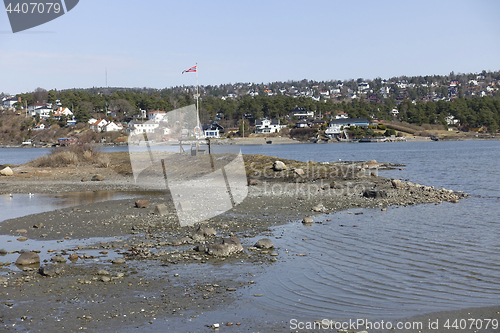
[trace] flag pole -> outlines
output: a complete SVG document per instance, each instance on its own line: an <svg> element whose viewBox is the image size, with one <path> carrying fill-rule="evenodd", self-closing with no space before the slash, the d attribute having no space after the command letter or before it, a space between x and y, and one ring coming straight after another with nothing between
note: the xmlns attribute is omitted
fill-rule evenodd
<svg viewBox="0 0 500 333"><path fill-rule="evenodd" d="M197 125L199 129L200 133L201 131L199 120L199 93L198 76L198 71L197 62L196 64L196 90L196 100L197 118Z"/></svg>

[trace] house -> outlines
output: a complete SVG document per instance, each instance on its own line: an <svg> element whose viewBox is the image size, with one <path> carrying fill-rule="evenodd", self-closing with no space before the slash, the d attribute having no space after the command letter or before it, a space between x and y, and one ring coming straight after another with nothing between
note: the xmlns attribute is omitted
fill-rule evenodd
<svg viewBox="0 0 500 333"><path fill-rule="evenodd" d="M362 92L369 90L370 88L369 84L366 82L360 82L358 85L358 89L361 93Z"/></svg>
<svg viewBox="0 0 500 333"><path fill-rule="evenodd" d="M309 126L308 122L304 120L300 120L300 121L296 123L296 128L305 128L309 127Z"/></svg>
<svg viewBox="0 0 500 333"><path fill-rule="evenodd" d="M336 116L336 119L347 119L349 118L347 113L343 112L338 112Z"/></svg>
<svg viewBox="0 0 500 333"><path fill-rule="evenodd" d="M344 131L344 129L353 126L359 126L365 128L369 126L369 121L365 118L349 118L347 119L337 119L330 122L325 132L325 134L331 137L335 137Z"/></svg>
<svg viewBox="0 0 500 333"><path fill-rule="evenodd" d="M53 113L53 118L59 120L64 116L67 117L73 116L73 113L67 108L61 108L63 107L59 108Z"/></svg>
<svg viewBox="0 0 500 333"><path fill-rule="evenodd" d="M163 121L167 121L167 115L166 111L151 111L148 113L148 117L149 121L159 122Z"/></svg>
<svg viewBox="0 0 500 333"><path fill-rule="evenodd" d="M19 101L21 100L15 97L11 97L4 100L2 104L4 108L13 108L15 103L21 102Z"/></svg>
<svg viewBox="0 0 500 333"><path fill-rule="evenodd" d="M109 123L104 119L99 119L101 120L98 120L92 124L90 125L90 129L94 130L98 132L102 132L104 127Z"/></svg>
<svg viewBox="0 0 500 333"><path fill-rule="evenodd" d="M449 86L451 87L455 87L459 85L459 81L457 80L452 80L451 79L450 84Z"/></svg>
<svg viewBox="0 0 500 333"><path fill-rule="evenodd" d="M47 105L43 103L38 102L28 105L28 111L31 116L36 116L35 109L43 107L46 107Z"/></svg>
<svg viewBox="0 0 500 333"><path fill-rule="evenodd" d="M292 117L296 117L299 119L307 118L315 116L313 111L309 111L301 107L296 106L290 113L291 118Z"/></svg>
<svg viewBox="0 0 500 333"><path fill-rule="evenodd" d="M41 119L47 119L50 117L50 113L54 111L52 108L47 105L41 107L35 108L33 116L39 115Z"/></svg>
<svg viewBox="0 0 500 333"><path fill-rule="evenodd" d="M399 110L397 108L393 108L390 113L392 113L390 114L394 117L397 117L399 113Z"/></svg>
<svg viewBox="0 0 500 333"><path fill-rule="evenodd" d="M106 125L102 128L102 132L117 132L123 130L123 128L122 124L113 122L110 122L110 123Z"/></svg>
<svg viewBox="0 0 500 333"><path fill-rule="evenodd" d="M159 123L143 122L145 123L136 122L132 122L132 121L127 125L132 129L132 134L137 135L145 133L154 133L156 129L160 127Z"/></svg>
<svg viewBox="0 0 500 333"><path fill-rule="evenodd" d="M452 115L445 117L445 120L448 125L455 125L459 124L459 120L457 119Z"/></svg>
<svg viewBox="0 0 500 333"><path fill-rule="evenodd" d="M221 125L220 125L216 123L211 123L213 124L206 124L202 126L203 131L205 138L220 138L221 131L222 133L224 129Z"/></svg>
<svg viewBox="0 0 500 333"><path fill-rule="evenodd" d="M280 131L286 125L280 125L280 123L279 119L275 119L271 120L267 119L263 119L261 120L256 120L255 125L255 133L276 133Z"/></svg>
<svg viewBox="0 0 500 333"><path fill-rule="evenodd" d="M45 124L40 123L36 125L36 126L32 129L36 131L40 130L44 130L45 128Z"/></svg>
<svg viewBox="0 0 500 333"><path fill-rule="evenodd" d="M96 121L97 123L97 119L93 118L92 118L88 120L88 123L91 125L95 123Z"/></svg>

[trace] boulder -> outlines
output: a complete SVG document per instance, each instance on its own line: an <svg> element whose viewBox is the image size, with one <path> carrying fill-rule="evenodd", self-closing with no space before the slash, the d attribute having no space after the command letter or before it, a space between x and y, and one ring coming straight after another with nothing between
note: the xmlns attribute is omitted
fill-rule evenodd
<svg viewBox="0 0 500 333"><path fill-rule="evenodd" d="M62 274L63 270L64 270L62 265L46 265L48 266L43 266L39 268L39 273L42 275L52 277L52 276L56 276Z"/></svg>
<svg viewBox="0 0 500 333"><path fill-rule="evenodd" d="M393 187L397 189L400 188L404 188L404 185L402 181L397 179L391 179L391 183Z"/></svg>
<svg viewBox="0 0 500 333"><path fill-rule="evenodd" d="M95 175L90 179L93 181L103 181L104 179L104 178L101 174L97 174Z"/></svg>
<svg viewBox="0 0 500 333"><path fill-rule="evenodd" d="M272 240L265 238L259 240L255 243L254 247L265 249L274 248L274 244L273 244Z"/></svg>
<svg viewBox="0 0 500 333"><path fill-rule="evenodd" d="M13 176L14 174L11 168L9 167L7 167L1 170L0 171L0 175L5 176Z"/></svg>
<svg viewBox="0 0 500 333"><path fill-rule="evenodd" d="M155 212L154 210L155 215L159 215L162 216L168 214L168 210L166 205L164 204L159 204L155 206Z"/></svg>
<svg viewBox="0 0 500 333"><path fill-rule="evenodd" d="M363 196L369 198L383 198L387 197L387 193L383 190L379 190L370 189L363 191Z"/></svg>
<svg viewBox="0 0 500 333"><path fill-rule="evenodd" d="M317 205L312 208L313 211L316 212L323 212L325 209L324 205L321 203Z"/></svg>
<svg viewBox="0 0 500 333"><path fill-rule="evenodd" d="M294 170L295 174L297 174L299 176L303 177L305 174L304 170L300 168Z"/></svg>
<svg viewBox="0 0 500 333"><path fill-rule="evenodd" d="M207 227L203 226L199 226L192 238L193 240L197 241L202 240L206 240L204 239L209 238L216 235L216 231L212 228Z"/></svg>
<svg viewBox="0 0 500 333"><path fill-rule="evenodd" d="M314 221L312 218L308 217L307 217L303 219L302 223L305 225L311 225L315 222Z"/></svg>
<svg viewBox="0 0 500 333"><path fill-rule="evenodd" d="M67 261L68 260L61 255L57 255L55 256L50 259L51 262L60 263L66 263Z"/></svg>
<svg viewBox="0 0 500 333"><path fill-rule="evenodd" d="M0 249L0 255L5 255L9 252L8 251L4 249Z"/></svg>
<svg viewBox="0 0 500 333"><path fill-rule="evenodd" d="M254 186L258 185L258 182L254 179L248 179L248 186Z"/></svg>
<svg viewBox="0 0 500 333"><path fill-rule="evenodd" d="M140 208L148 208L149 206L149 201L147 200L139 200L135 201L135 207Z"/></svg>
<svg viewBox="0 0 500 333"><path fill-rule="evenodd" d="M367 162L366 161L363 165L363 168L368 169L375 169L380 167L380 164L375 160L371 160Z"/></svg>
<svg viewBox="0 0 500 333"><path fill-rule="evenodd" d="M214 256L219 256L223 257L233 255L231 254L242 252L243 250L241 243L237 237L232 236L229 238L223 239L222 244L212 244L205 246L199 246L197 250L203 250L207 253Z"/></svg>
<svg viewBox="0 0 500 333"><path fill-rule="evenodd" d="M85 177L84 176L81 180L81 182L86 182L89 180Z"/></svg>
<svg viewBox="0 0 500 333"><path fill-rule="evenodd" d="M273 170L276 171L282 171L287 169L287 166L281 161L275 161L273 164Z"/></svg>
<svg viewBox="0 0 500 333"><path fill-rule="evenodd" d="M17 265L22 265L20 266L29 265L40 263L40 258L38 254L34 252L23 252L18 258L15 263Z"/></svg>

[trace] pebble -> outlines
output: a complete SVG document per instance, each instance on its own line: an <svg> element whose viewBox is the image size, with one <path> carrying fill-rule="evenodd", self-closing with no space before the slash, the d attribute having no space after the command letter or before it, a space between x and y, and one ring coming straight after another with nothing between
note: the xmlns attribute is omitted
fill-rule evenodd
<svg viewBox="0 0 500 333"><path fill-rule="evenodd" d="M127 261L123 258L116 258L111 261L114 264L125 264L126 262Z"/></svg>

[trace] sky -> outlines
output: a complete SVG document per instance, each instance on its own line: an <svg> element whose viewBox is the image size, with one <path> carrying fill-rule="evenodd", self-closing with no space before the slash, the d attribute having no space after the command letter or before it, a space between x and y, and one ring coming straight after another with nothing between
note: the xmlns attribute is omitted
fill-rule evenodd
<svg viewBox="0 0 500 333"><path fill-rule="evenodd" d="M398 76L439 75L500 70L500 0L360 0L356 1L320 0L301 1L261 0L188 0L180 1L158 0L81 0L75 8L57 19L23 32L12 33L6 11L0 15L0 92L15 94L34 90L38 87L52 89L103 87L107 85L113 87L149 87L157 89L196 84L196 74L182 72L198 63L199 85L215 85L242 82L262 83L306 79L315 81L386 78Z"/></svg>

